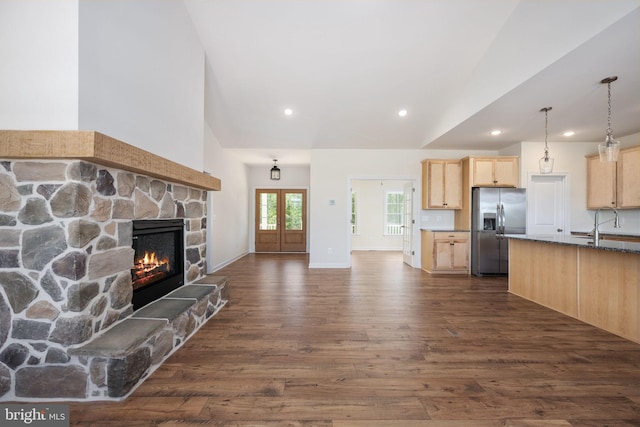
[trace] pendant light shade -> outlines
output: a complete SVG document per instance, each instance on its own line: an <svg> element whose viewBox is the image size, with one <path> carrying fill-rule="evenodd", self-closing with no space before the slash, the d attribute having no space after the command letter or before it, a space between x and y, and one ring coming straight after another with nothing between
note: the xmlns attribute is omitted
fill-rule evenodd
<svg viewBox="0 0 640 427"><path fill-rule="evenodd" d="M547 139L548 135L548 113L553 107L544 107L539 111L545 113L545 144L544 155L539 161L539 169L541 174L549 174L553 172L554 159L549 156L549 152Z"/></svg>
<svg viewBox="0 0 640 427"><path fill-rule="evenodd" d="M617 80L617 75L600 80L602 84L607 84L608 90L608 118L606 135L605 140L598 145L599 156L601 162L615 162L617 161L621 143L613 138L613 132L611 128L611 83Z"/></svg>
<svg viewBox="0 0 640 427"><path fill-rule="evenodd" d="M277 165L277 159L274 159L274 164L270 171L270 179L273 180L280 180L280 170Z"/></svg>

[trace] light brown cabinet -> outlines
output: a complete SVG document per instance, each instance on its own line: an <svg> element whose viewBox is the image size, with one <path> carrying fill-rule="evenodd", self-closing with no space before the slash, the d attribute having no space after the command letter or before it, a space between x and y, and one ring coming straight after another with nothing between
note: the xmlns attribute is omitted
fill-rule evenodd
<svg viewBox="0 0 640 427"><path fill-rule="evenodd" d="M604 250L596 248L514 239L509 240L509 292L636 342L640 342L640 254Z"/></svg>
<svg viewBox="0 0 640 427"><path fill-rule="evenodd" d="M471 186L484 187L517 187L519 182L518 157L504 157L486 158L482 158L472 158L472 179Z"/></svg>
<svg viewBox="0 0 640 427"><path fill-rule="evenodd" d="M618 162L600 162L598 154L587 156L587 208L596 209L604 207L621 208L640 208L640 146L620 150Z"/></svg>
<svg viewBox="0 0 640 427"><path fill-rule="evenodd" d="M499 156L497 157L466 157L462 159L462 205L454 214L454 228L460 230L471 230L471 206L472 202L471 197L471 191L473 187L519 187L519 157L515 156Z"/></svg>
<svg viewBox="0 0 640 427"><path fill-rule="evenodd" d="M469 274L469 232L455 232L433 231L422 230L422 269L430 273L457 274Z"/></svg>
<svg viewBox="0 0 640 427"><path fill-rule="evenodd" d="M462 164L461 160L428 159L422 161L422 209L460 209L462 202L461 196L462 186Z"/></svg>

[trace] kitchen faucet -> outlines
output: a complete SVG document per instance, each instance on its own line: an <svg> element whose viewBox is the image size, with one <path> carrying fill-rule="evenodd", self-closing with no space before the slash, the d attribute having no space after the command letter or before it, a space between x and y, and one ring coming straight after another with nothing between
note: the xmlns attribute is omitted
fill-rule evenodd
<svg viewBox="0 0 640 427"><path fill-rule="evenodd" d="M600 234L599 229L599 225L612 221L614 221L614 228L621 228L620 222L619 215L615 208L604 207L606 208L600 208L595 211L594 224L594 245L599 245ZM603 209L610 209L614 211L615 217L611 219L599 222L599 212Z"/></svg>

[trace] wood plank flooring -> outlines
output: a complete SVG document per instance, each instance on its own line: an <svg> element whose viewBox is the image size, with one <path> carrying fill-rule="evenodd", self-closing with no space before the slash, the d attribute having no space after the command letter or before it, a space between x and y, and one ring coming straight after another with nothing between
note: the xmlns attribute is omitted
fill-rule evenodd
<svg viewBox="0 0 640 427"><path fill-rule="evenodd" d="M307 254L250 254L216 273L229 276L232 301L122 403L71 403L71 426L126 426L313 427L551 427L640 426L640 346L591 326L507 293L507 278L434 276L402 264L400 252L355 252L351 269L308 269Z"/></svg>

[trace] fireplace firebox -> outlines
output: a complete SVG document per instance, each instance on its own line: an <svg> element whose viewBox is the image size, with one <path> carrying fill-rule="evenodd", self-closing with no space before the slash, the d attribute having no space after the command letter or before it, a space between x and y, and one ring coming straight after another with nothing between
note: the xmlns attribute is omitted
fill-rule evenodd
<svg viewBox="0 0 640 427"><path fill-rule="evenodd" d="M134 265L131 269L133 292L133 309L136 310L163 296L184 284L184 221L180 219L171 219L167 220L133 220L133 233Z"/></svg>

